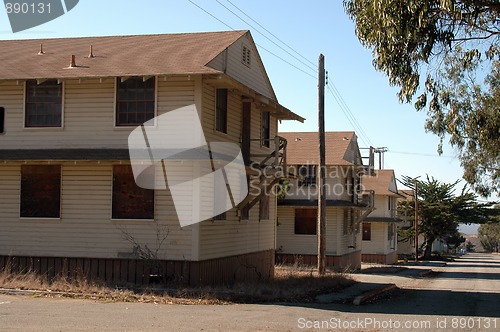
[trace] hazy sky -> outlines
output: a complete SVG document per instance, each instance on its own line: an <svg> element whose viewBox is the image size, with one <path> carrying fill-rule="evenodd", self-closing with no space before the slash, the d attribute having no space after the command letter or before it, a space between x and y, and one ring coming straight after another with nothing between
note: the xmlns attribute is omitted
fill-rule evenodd
<svg viewBox="0 0 500 332"><path fill-rule="evenodd" d="M361 46L354 33L354 26L343 10L342 1L313 0L305 2L285 0L262 1L224 0L146 0L142 1L96 0L82 0L74 9L58 19L27 31L12 34L5 10L0 12L0 39L38 39L62 37L142 34L250 29L280 103L307 119L305 123L286 121L278 128L283 131L317 131L317 60L320 53L325 55L329 81L326 103L326 130L331 131L354 130L358 132L360 146L387 147L389 151L385 155L385 168L394 168L397 176L406 175L415 176L429 174L444 182L451 182L461 178L462 172L454 150L445 144L443 156L437 157L438 138L424 132L425 113L417 113L411 105L401 105L396 98L397 89L389 87L387 78L373 69L371 52ZM345 114L346 110L352 113L359 127L354 127ZM342 108L334 97L335 90L340 94L345 103ZM246 23L229 11L241 17Z"/></svg>

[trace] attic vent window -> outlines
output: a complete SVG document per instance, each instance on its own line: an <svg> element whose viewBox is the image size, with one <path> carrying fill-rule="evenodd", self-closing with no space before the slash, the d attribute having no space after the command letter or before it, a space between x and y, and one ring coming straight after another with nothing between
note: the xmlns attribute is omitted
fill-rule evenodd
<svg viewBox="0 0 500 332"><path fill-rule="evenodd" d="M251 51L247 46L243 46L242 51L242 63L249 67L251 66Z"/></svg>

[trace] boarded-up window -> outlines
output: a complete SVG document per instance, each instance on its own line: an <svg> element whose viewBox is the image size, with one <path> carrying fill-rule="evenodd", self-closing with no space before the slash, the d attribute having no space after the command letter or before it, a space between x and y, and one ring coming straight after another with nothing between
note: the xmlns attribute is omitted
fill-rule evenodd
<svg viewBox="0 0 500 332"><path fill-rule="evenodd" d="M261 140L262 140L261 144L266 147L270 147L270 112L262 112L261 115Z"/></svg>
<svg viewBox="0 0 500 332"><path fill-rule="evenodd" d="M119 78L117 78L116 126L134 126L142 124L147 121L153 119L155 115L155 78L153 77L144 81L143 77L133 77L123 81Z"/></svg>
<svg viewBox="0 0 500 332"><path fill-rule="evenodd" d="M0 107L0 134L4 133L5 131L5 109L2 107Z"/></svg>
<svg viewBox="0 0 500 332"><path fill-rule="evenodd" d="M49 80L40 84L35 80L28 80L26 83L26 88L25 123L25 127L62 127L62 94L63 96L62 84L55 80Z"/></svg>
<svg viewBox="0 0 500 332"><path fill-rule="evenodd" d="M270 199L269 195L265 194L261 196L259 204L259 220L269 220L269 207Z"/></svg>
<svg viewBox="0 0 500 332"><path fill-rule="evenodd" d="M367 241L371 241L371 223L363 223L362 230L362 240Z"/></svg>
<svg viewBox="0 0 500 332"><path fill-rule="evenodd" d="M295 234L316 235L317 225L317 209L298 208L300 209L295 209Z"/></svg>
<svg viewBox="0 0 500 332"><path fill-rule="evenodd" d="M27 218L60 218L61 188L61 165L21 165L21 193L20 216Z"/></svg>
<svg viewBox="0 0 500 332"><path fill-rule="evenodd" d="M113 186L112 209L112 219L154 219L154 190L139 188L134 179L133 173L130 165L115 165L113 168Z"/></svg>
<svg viewBox="0 0 500 332"><path fill-rule="evenodd" d="M223 133L227 133L227 123L228 103L228 89L216 89L216 130Z"/></svg>

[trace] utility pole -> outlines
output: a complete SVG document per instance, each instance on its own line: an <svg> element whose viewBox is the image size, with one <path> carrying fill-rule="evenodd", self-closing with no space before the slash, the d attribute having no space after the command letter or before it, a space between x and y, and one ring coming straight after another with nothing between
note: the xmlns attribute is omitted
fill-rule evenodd
<svg viewBox="0 0 500 332"><path fill-rule="evenodd" d="M418 242L418 181L419 180L415 179L415 198L414 196L415 202L414 201L415 205L415 260L417 263L418 259L418 247L419 249Z"/></svg>
<svg viewBox="0 0 500 332"><path fill-rule="evenodd" d="M317 261L318 265L318 273L322 276L325 272L325 262L326 240L326 197L325 188L326 172L325 168L326 160L325 137L325 117L324 113L325 107L325 78L324 55L320 53L319 60L318 107L319 146L319 154L320 158L319 163L320 174L319 179L318 208L317 234L318 240L318 257Z"/></svg>
<svg viewBox="0 0 500 332"><path fill-rule="evenodd" d="M375 149L375 153L378 153L379 155L379 170L382 170L383 162L382 163L383 158L383 154L388 151L387 147L379 147Z"/></svg>

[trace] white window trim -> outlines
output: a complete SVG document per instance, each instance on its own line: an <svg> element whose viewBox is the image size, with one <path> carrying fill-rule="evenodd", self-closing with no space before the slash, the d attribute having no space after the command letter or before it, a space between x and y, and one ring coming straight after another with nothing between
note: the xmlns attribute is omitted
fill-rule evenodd
<svg viewBox="0 0 500 332"><path fill-rule="evenodd" d="M113 130L121 130L130 131L136 128L139 125L131 125L127 126L121 125L117 125L117 97L118 81L122 77L114 77L113 111ZM154 122L153 126L147 128L157 128L158 104L158 85L159 81L158 76L154 76L155 80L155 84L154 99L155 97L154 106L154 116L153 118ZM142 77L140 76L130 76L133 77Z"/></svg>
<svg viewBox="0 0 500 332"><path fill-rule="evenodd" d="M66 82L64 81L61 82L62 88L61 86L62 91L61 106L61 126L55 127L45 127L41 126L37 127L26 127L26 104L27 100L26 96L27 92L27 81L24 81L23 88L23 121L22 125L24 130L33 131L38 131L42 130L45 131L49 130L58 131L63 130L65 125L65 94Z"/></svg>

